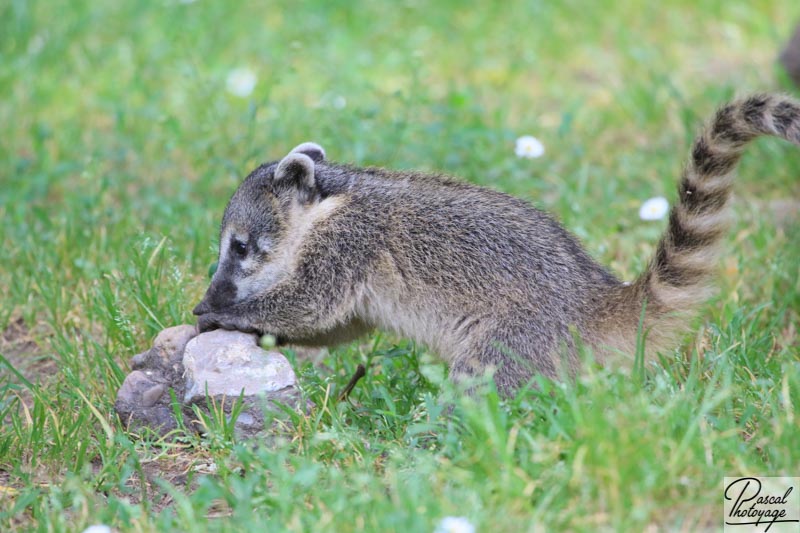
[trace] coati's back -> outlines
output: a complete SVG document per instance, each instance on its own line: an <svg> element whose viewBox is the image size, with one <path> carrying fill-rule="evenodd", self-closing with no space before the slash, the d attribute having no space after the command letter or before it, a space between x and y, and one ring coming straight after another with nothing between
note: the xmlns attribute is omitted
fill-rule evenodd
<svg viewBox="0 0 800 533"><path fill-rule="evenodd" d="M576 367L575 333L600 356L619 349L632 354L643 305L649 352L669 346L689 312L708 297L718 244L728 228L728 207L733 171L746 144L760 135L775 135L800 145L800 104L784 96L758 95L723 106L693 145L667 229L647 270L632 284L621 283L589 257L574 238L547 215L509 195L435 176L337 165L325 162L324 150L312 143L302 144L280 162L260 167L244 182L227 207L221 234L220 267L203 302L195 309L201 328L224 327L269 332L291 342L343 340L376 325L427 344L449 362L454 379L481 374L492 367L499 390L510 394L537 373L553 376L563 364Z"/></svg>
<svg viewBox="0 0 800 533"><path fill-rule="evenodd" d="M529 366L528 371L514 373L522 378L536 371L554 375L559 341L571 345L570 326L588 334L589 310L595 306L599 294L621 284L582 249L576 240L549 216L523 201L502 193L440 177L419 174L347 168L349 172L361 177L348 194L348 212L371 234L367 237L381 262L362 302L361 313L375 320L377 326L423 342L445 357L458 374L491 366ZM325 179L326 169L318 164L320 179ZM484 355L474 362L477 353Z"/></svg>

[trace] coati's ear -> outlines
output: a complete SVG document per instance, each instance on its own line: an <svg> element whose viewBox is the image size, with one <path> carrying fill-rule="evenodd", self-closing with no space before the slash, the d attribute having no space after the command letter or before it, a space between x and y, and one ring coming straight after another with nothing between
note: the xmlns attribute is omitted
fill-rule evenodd
<svg viewBox="0 0 800 533"><path fill-rule="evenodd" d="M325 150L318 144L311 142L304 142L291 150L290 154L299 153L307 155L313 162L318 163L326 159L326 155Z"/></svg>
<svg viewBox="0 0 800 533"><path fill-rule="evenodd" d="M274 175L274 186L279 189L296 189L302 193L301 197L308 197L315 187L315 176L314 161L307 155L303 153L290 153L281 160L275 170Z"/></svg>

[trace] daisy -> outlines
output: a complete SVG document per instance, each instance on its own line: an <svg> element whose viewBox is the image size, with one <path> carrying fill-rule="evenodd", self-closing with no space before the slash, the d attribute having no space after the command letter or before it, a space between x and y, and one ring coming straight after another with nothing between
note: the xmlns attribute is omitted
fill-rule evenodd
<svg viewBox="0 0 800 533"><path fill-rule="evenodd" d="M457 517L449 516L442 519L437 526L434 533L475 533L475 527L466 517Z"/></svg>
<svg viewBox="0 0 800 533"><path fill-rule="evenodd" d="M663 197L655 197L647 200L642 204L639 210L639 215L642 220L650 221L663 219L669 209L669 202Z"/></svg>
<svg viewBox="0 0 800 533"><path fill-rule="evenodd" d="M531 159L540 157L545 153L544 145L536 138L530 135L526 135L518 138L515 145L515 153L517 157Z"/></svg>
<svg viewBox="0 0 800 533"><path fill-rule="evenodd" d="M257 82L256 74L250 69L245 67L241 67L230 71L226 79L226 88L229 93L242 98L249 96L253 91Z"/></svg>

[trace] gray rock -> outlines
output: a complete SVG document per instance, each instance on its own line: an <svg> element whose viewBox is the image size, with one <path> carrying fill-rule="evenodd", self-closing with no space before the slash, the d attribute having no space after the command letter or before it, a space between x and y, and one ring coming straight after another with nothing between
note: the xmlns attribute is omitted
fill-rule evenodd
<svg viewBox="0 0 800 533"><path fill-rule="evenodd" d="M243 391L245 396L273 393L295 385L295 375L287 359L279 352L268 352L257 346L258 338L254 335L233 331L215 330L197 336L186 345L183 361L186 379L184 403L192 403L210 396L238 397Z"/></svg>
<svg viewBox="0 0 800 533"><path fill-rule="evenodd" d="M178 427L169 402L170 396L162 394L167 390L169 383L164 382L162 375L134 369L125 379L118 393L115 408L124 425L131 431L140 431L148 428L163 436Z"/></svg>
<svg viewBox="0 0 800 533"><path fill-rule="evenodd" d="M241 409L236 420L235 430L238 437L247 438L265 434L265 412L276 413L275 402L297 408L300 401L294 372L285 357L277 352L268 352L258 347L256 335L233 331L217 330L198 335L195 326L182 325L163 330L156 338L151 349L133 357L131 366L133 370L125 379L117 395L115 409L126 427L132 431L152 430L163 437L179 427L169 390L173 391L184 420L190 427L199 431L205 429L193 410L197 408L209 415L211 410L222 408L226 416L231 416L235 405L241 401Z"/></svg>
<svg viewBox="0 0 800 533"><path fill-rule="evenodd" d="M187 343L198 334L195 326L187 325L181 325L165 329L156 336L151 349L133 357L131 366L135 370L146 368L152 369L157 368L161 370L174 372L178 371L182 372L182 358Z"/></svg>

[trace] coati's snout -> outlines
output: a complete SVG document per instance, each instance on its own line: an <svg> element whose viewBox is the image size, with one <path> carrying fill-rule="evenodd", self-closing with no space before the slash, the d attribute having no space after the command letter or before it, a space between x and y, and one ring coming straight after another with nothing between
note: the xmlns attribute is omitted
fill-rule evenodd
<svg viewBox="0 0 800 533"><path fill-rule="evenodd" d="M202 301L192 310L194 315L201 315L213 312L219 312L224 310L235 302L237 292L236 287L230 280L224 279L220 279L212 281Z"/></svg>

